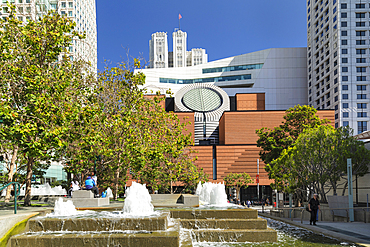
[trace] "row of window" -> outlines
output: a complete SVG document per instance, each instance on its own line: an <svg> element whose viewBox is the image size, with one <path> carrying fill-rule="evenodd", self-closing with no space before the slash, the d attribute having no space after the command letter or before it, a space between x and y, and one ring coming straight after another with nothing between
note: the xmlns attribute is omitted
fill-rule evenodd
<svg viewBox="0 0 370 247"><path fill-rule="evenodd" d="M359 121L357 122L358 128L358 134L361 134L362 132L367 131L367 122L365 121ZM343 121L343 125L344 127L349 125L349 121ZM338 128L339 127L337 122L336 124L335 122L335 128Z"/></svg>
<svg viewBox="0 0 370 247"><path fill-rule="evenodd" d="M17 3L31 3L31 0L17 0ZM2 3L8 3L6 2L15 3L15 0L9 0L11 1L7 0L2 0Z"/></svg>
<svg viewBox="0 0 370 247"><path fill-rule="evenodd" d="M66 8L67 7L67 3L65 2L61 2L61 6L62 8ZM68 2L68 6L69 8L73 8L73 2Z"/></svg>
<svg viewBox="0 0 370 247"><path fill-rule="evenodd" d="M357 85L357 91L366 91L367 85ZM347 89L348 91L348 85L342 85L342 90L346 91Z"/></svg>
<svg viewBox="0 0 370 247"><path fill-rule="evenodd" d="M363 117L367 117L367 112L357 112L357 117L359 118ZM342 115L343 118L349 118L349 112L343 112ZM338 119L337 115L339 114L335 114L336 119Z"/></svg>
<svg viewBox="0 0 370 247"><path fill-rule="evenodd" d="M216 82L229 81L246 80L250 80L251 78L251 74L247 74L245 75L229 76L213 77L209 78L189 79L178 79L164 78L160 78L160 83L183 84L187 84L202 83L209 83Z"/></svg>
<svg viewBox="0 0 370 247"><path fill-rule="evenodd" d="M366 8L366 4L364 3L358 3L360 4L355 4L355 8L358 9L362 9ZM347 9L347 3L342 3L341 5L341 9ZM369 6L370 8L370 5Z"/></svg>
<svg viewBox="0 0 370 247"><path fill-rule="evenodd" d="M208 68L202 69L202 72L203 74L208 73L225 72L233 71L246 70L261 69L263 65L262 63L258 64L243 65L235 66L222 67L214 68Z"/></svg>

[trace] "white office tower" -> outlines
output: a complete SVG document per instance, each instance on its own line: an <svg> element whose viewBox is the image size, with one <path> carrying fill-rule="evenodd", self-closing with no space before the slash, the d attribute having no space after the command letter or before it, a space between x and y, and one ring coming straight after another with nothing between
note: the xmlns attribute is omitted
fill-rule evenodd
<svg viewBox="0 0 370 247"><path fill-rule="evenodd" d="M86 38L82 40L77 39L73 41L73 44L69 47L69 51L73 57L85 60L90 62L94 71L97 71L97 36L96 13L96 7L95 0L71 0L67 1L55 0L50 0L50 2L58 3L58 12L63 15L66 15L72 19L76 24L76 30L80 33L86 32Z"/></svg>
<svg viewBox="0 0 370 247"><path fill-rule="evenodd" d="M180 30L173 32L173 67L186 67L186 57L187 33Z"/></svg>
<svg viewBox="0 0 370 247"><path fill-rule="evenodd" d="M157 32L152 34L151 39L149 42L149 49L150 63L149 67L152 68L168 68L168 56L169 56L168 52L167 33L165 32Z"/></svg>
<svg viewBox="0 0 370 247"><path fill-rule="evenodd" d="M349 125L353 129L355 134L361 133L368 130L369 112L369 66L370 62L369 51L370 44L369 41L370 30L369 25L369 13L370 11L369 0L307 0L307 23L308 31L307 35L308 41L307 55L308 93L309 104L318 109L335 109L335 127L345 126Z"/></svg>
<svg viewBox="0 0 370 247"><path fill-rule="evenodd" d="M30 20L35 20L39 17L41 17L50 10L56 10L60 14L65 15L72 19L76 24L76 31L81 33L86 32L86 38L83 40L74 40L68 50L72 59L75 58L81 58L87 61L91 62L94 71L97 71L97 38L96 13L95 0L21 0L11 0L10 2L16 5L17 18L25 23ZM6 18L9 12L7 5L3 0L0 6L1 8L2 17Z"/></svg>

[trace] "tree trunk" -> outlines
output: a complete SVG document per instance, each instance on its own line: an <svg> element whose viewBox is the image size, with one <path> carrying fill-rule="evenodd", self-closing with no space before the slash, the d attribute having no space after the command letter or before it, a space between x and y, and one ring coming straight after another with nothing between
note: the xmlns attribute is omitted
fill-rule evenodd
<svg viewBox="0 0 370 247"><path fill-rule="evenodd" d="M115 177L114 192L114 200L117 200L118 198L118 190L119 178L120 172L118 168L117 169L115 173Z"/></svg>
<svg viewBox="0 0 370 247"><path fill-rule="evenodd" d="M343 188L342 195L343 197L345 194L345 192L348 185L348 181L347 180Z"/></svg>
<svg viewBox="0 0 370 247"><path fill-rule="evenodd" d="M26 184L26 188L24 202L24 206L30 206L31 204L31 189L32 173L33 163L34 161L32 157L30 157L28 158L27 167Z"/></svg>
<svg viewBox="0 0 370 247"><path fill-rule="evenodd" d="M170 184L170 194L173 194L173 184L171 179Z"/></svg>
<svg viewBox="0 0 370 247"><path fill-rule="evenodd" d="M13 181L13 179L15 163L18 151L18 146L15 145L14 147L13 154L11 159L9 171L8 175L8 179L7 183L9 183ZM6 193L5 202L9 202L11 194L11 186L10 184L7 188ZM14 187L15 189L17 188L15 187Z"/></svg>

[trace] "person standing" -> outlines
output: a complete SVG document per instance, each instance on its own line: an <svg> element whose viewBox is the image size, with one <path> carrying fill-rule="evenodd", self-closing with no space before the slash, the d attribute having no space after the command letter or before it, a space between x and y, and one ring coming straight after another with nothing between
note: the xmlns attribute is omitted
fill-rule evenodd
<svg viewBox="0 0 370 247"><path fill-rule="evenodd" d="M314 197L310 199L308 206L309 210L311 214L310 223L310 225L316 225L316 217L320 208L320 204L318 199L318 195L316 193L312 196Z"/></svg>
<svg viewBox="0 0 370 247"><path fill-rule="evenodd" d="M76 175L73 179L72 183L71 181L70 189L68 191L68 195L71 199L72 195L72 192L78 190L80 190L80 188L77 176Z"/></svg>

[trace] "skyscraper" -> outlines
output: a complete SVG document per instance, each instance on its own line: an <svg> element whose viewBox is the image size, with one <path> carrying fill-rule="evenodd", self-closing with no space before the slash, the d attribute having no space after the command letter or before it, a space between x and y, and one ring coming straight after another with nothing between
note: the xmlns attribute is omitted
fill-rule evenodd
<svg viewBox="0 0 370 247"><path fill-rule="evenodd" d="M30 20L34 20L44 15L50 10L56 10L59 14L68 16L70 18L76 23L76 31L81 33L86 32L86 38L83 40L74 40L68 50L72 59L75 58L80 58L85 60L91 62L93 69L97 72L97 39L96 16L95 0L20 0L12 0L11 2L16 4L17 18L25 23ZM0 3L2 18L6 18L9 11L6 3Z"/></svg>
<svg viewBox="0 0 370 247"><path fill-rule="evenodd" d="M370 44L369 39L369 23L370 11L369 0L307 0L307 54L308 94L309 104L318 109L335 109L335 127L345 126L349 125L357 134L368 130L369 112L369 66L370 62L369 51Z"/></svg>
<svg viewBox="0 0 370 247"><path fill-rule="evenodd" d="M174 31L172 35L173 39L173 52L168 52L167 33L165 32L159 32L153 33L149 42L149 55L150 63L149 68L154 68L185 67L194 66L199 64L203 64L208 62L208 57L205 49L199 48L194 48L190 51L187 51L187 33L179 29Z"/></svg>

